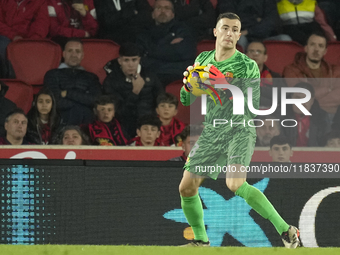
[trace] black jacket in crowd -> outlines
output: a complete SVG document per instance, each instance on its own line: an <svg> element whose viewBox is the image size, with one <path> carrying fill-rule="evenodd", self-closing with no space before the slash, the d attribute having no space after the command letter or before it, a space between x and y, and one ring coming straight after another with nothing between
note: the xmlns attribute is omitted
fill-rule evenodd
<svg viewBox="0 0 340 255"><path fill-rule="evenodd" d="M136 124L138 119L144 115L149 114L155 114L157 96L163 91L163 87L157 77L152 73L142 68L140 74L146 83L138 95L132 92L133 86L131 82L127 81L126 77L122 71L118 62L116 59L107 64L106 69L109 73L103 83L103 93L109 95L113 95L118 101L118 117L122 125L130 137L128 138L133 138L136 133Z"/></svg>
<svg viewBox="0 0 340 255"><path fill-rule="evenodd" d="M99 23L99 36L102 38L110 39L120 44L127 41L131 41L134 42L136 34L145 26L151 25L152 21L151 15L152 9L147 0L119 0L120 6L120 11L118 6L116 6L113 0L101 0L99 1L94 1L95 6L97 15L97 19Z"/></svg>
<svg viewBox="0 0 340 255"><path fill-rule="evenodd" d="M326 133L328 129L326 118L327 114L324 110L321 109L317 100L314 100L314 103L311 108L310 113L312 114L310 117L309 138L308 143L308 147L314 147L323 146L324 142L323 140ZM284 133L294 147L297 141L298 135L298 126L294 127L284 127L283 129ZM288 119L295 119L295 115L293 111L292 104L287 105L287 115L281 118Z"/></svg>
<svg viewBox="0 0 340 255"><path fill-rule="evenodd" d="M145 67L154 72L161 78L160 75L168 74L171 75L176 75L180 78L183 78L183 73L189 65L192 65L196 56L196 43L188 28L185 24L174 19L167 23L158 25L154 24L137 37L137 43L141 45L144 50L145 58L143 58L143 63ZM173 44L170 42L176 38L184 38L181 42Z"/></svg>
<svg viewBox="0 0 340 255"><path fill-rule="evenodd" d="M6 132L4 128L5 119L8 113L15 109L17 105L10 100L4 97L9 87L2 82L1 81L0 100L0 137L6 136Z"/></svg>
<svg viewBox="0 0 340 255"><path fill-rule="evenodd" d="M62 69L54 69L47 72L44 78L44 86L48 87L53 93L55 97L57 104L57 108L62 111L71 109L75 104L79 104L88 107L92 108L93 106L95 97L101 94L101 86L98 77L94 74L90 72L83 70L71 68L64 68ZM67 94L64 98L61 96L61 92L67 89Z"/></svg>
<svg viewBox="0 0 340 255"><path fill-rule="evenodd" d="M212 39L213 35L212 30L215 26L216 17L214 8L210 0L191 0L187 5L187 1L179 0L174 0L175 13L176 19L183 22L190 28L192 33L198 41L205 39Z"/></svg>
<svg viewBox="0 0 340 255"><path fill-rule="evenodd" d="M219 0L218 3L217 9L219 13L230 12L236 13L240 17L241 21L241 30L248 30L247 38L251 38L252 40L259 39L263 39L277 34L276 31L280 22L280 19L277 10L276 0Z"/></svg>

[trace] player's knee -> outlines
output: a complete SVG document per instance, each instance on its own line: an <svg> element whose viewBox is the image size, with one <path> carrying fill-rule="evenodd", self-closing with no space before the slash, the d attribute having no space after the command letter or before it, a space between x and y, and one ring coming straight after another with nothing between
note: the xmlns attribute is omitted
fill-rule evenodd
<svg viewBox="0 0 340 255"><path fill-rule="evenodd" d="M180 184L179 188L179 192L182 197L188 197L195 196L197 194L198 190L198 189L186 187L182 187Z"/></svg>
<svg viewBox="0 0 340 255"><path fill-rule="evenodd" d="M236 180L232 178L231 179L227 179L226 182L226 184L229 190L230 190L234 193L236 192L239 187L243 184L243 182Z"/></svg>

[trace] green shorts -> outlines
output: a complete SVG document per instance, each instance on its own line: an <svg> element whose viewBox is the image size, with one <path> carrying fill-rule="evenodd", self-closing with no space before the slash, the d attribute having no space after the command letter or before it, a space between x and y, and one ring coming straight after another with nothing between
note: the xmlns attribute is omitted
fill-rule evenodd
<svg viewBox="0 0 340 255"><path fill-rule="evenodd" d="M204 129L201 136L193 147L189 155L185 164L184 169L192 173L202 176L207 176L216 180L219 174L226 171L226 166L234 164L240 164L244 166L249 166L254 150L256 139L255 133L249 132L246 130L243 132L232 132L232 131L220 134L215 134Z"/></svg>

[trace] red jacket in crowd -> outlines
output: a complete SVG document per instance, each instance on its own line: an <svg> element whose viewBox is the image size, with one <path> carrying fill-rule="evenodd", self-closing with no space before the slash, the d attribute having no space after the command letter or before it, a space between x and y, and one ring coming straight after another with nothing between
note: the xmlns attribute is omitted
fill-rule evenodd
<svg viewBox="0 0 340 255"><path fill-rule="evenodd" d="M178 119L174 117L173 117L170 124L166 126L161 126L161 132L160 136L157 140L162 144L165 146L171 146L172 144L176 144L175 137L182 132L186 125L181 121Z"/></svg>
<svg viewBox="0 0 340 255"><path fill-rule="evenodd" d="M49 31L50 18L49 18L46 1L44 0L0 0L0 34L7 37L12 40L16 36L20 36L24 38L37 39L46 38Z"/></svg>
<svg viewBox="0 0 340 255"><path fill-rule="evenodd" d="M85 17L81 16L72 6L66 3L68 1L56 0L47 0L48 4L48 9L49 15L51 19L50 34L51 37L55 37L59 36L64 37L85 37L85 30L92 36L96 36L98 28L98 23L96 19L96 12L95 8L93 4L93 0L84 0L85 8L87 12Z"/></svg>

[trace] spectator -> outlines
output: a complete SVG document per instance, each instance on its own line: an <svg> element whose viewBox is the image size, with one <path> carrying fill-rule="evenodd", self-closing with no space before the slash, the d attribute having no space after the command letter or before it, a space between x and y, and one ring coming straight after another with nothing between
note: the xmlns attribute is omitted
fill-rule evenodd
<svg viewBox="0 0 340 255"><path fill-rule="evenodd" d="M0 137L0 145L24 145L31 144L26 140L24 139L27 129L27 118L23 110L19 108L17 108L7 114L5 121L5 125L4 125L6 132L6 136L4 137Z"/></svg>
<svg viewBox="0 0 340 255"><path fill-rule="evenodd" d="M330 132L326 135L326 143L325 147L336 148L340 148L340 131L338 130L334 130Z"/></svg>
<svg viewBox="0 0 340 255"><path fill-rule="evenodd" d="M269 115L267 116L258 116L257 119L261 119L263 121L263 125L260 126L259 124L255 123L257 126L256 131L257 137L256 146L269 146L270 144L270 140L275 136L276 136L280 135L281 131L280 130L279 118L273 115Z"/></svg>
<svg viewBox="0 0 340 255"><path fill-rule="evenodd" d="M94 3L96 8L99 25L99 34L100 38L110 39L120 44L127 42L135 42L136 38L136 34L142 29L150 25L152 21L151 17L151 13L152 9L149 4L147 0L129 0L131 1L123 0L95 0Z"/></svg>
<svg viewBox="0 0 340 255"><path fill-rule="evenodd" d="M287 86L278 73L274 72L268 68L265 64L268 58L267 51L266 47L264 43L259 41L252 41L248 46L246 52L247 56L252 59L256 62L259 68L261 76L260 93L261 97L260 98L260 108L270 108L272 105L272 99L273 101L272 94L273 96L272 90L273 86L278 88L278 107L280 107L280 93L281 87Z"/></svg>
<svg viewBox="0 0 340 255"><path fill-rule="evenodd" d="M327 21L327 23L331 26L337 37L338 39L340 35L340 14L338 10L340 9L340 1L338 0L318 0L318 6L324 11Z"/></svg>
<svg viewBox="0 0 340 255"><path fill-rule="evenodd" d="M315 98L319 101L320 107L328 113L328 123L330 125L340 103L340 83L335 81L338 79L319 79L322 78L340 78L340 66L332 65L326 62L323 58L327 51L327 42L325 36L319 33L313 33L308 39L307 45L305 47L305 52L300 52L296 54L294 62L284 68L283 77L287 78L286 81L287 85L291 87L300 81L309 82L313 86L315 93ZM296 79L289 79L294 78Z"/></svg>
<svg viewBox="0 0 340 255"><path fill-rule="evenodd" d="M292 145L286 137L282 135L278 135L280 136L274 136L270 141L270 147L269 154L272 158L272 162L276 162L287 163L291 162L290 157L294 156L293 155Z"/></svg>
<svg viewBox="0 0 340 255"><path fill-rule="evenodd" d="M198 42L199 41L205 39L212 39L213 35L212 31L215 25L216 16L215 14L215 10L210 0L192 0L186 1L178 0L174 0L174 6L176 15L176 19L180 21L185 23L191 30L191 32Z"/></svg>
<svg viewBox="0 0 340 255"><path fill-rule="evenodd" d="M126 145L128 142L125 136L121 126L119 122L115 117L115 113L117 108L117 104L111 97L106 95L102 95L95 100L94 109L96 120L88 125L85 129L85 133L90 137L92 144L97 145L105 145L109 146L122 145Z"/></svg>
<svg viewBox="0 0 340 255"><path fill-rule="evenodd" d="M178 101L177 97L170 93L166 93L158 96L157 101L157 106L156 111L162 123L160 136L159 139L164 146L168 146L176 144L175 137L182 132L185 127L184 123L175 117L177 113Z"/></svg>
<svg viewBox="0 0 340 255"><path fill-rule="evenodd" d="M90 144L89 139L81 130L79 126L67 126L65 127L64 127L59 136L59 142L57 143L64 145L88 145Z"/></svg>
<svg viewBox="0 0 340 255"><path fill-rule="evenodd" d="M55 99L53 93L48 88L44 88L38 92L33 103L32 107L28 113L28 127L27 131L26 138L30 143L39 144L53 144L56 139L61 127L61 119L58 112L57 112Z"/></svg>
<svg viewBox="0 0 340 255"><path fill-rule="evenodd" d="M96 36L98 28L98 23L96 19L96 11L93 4L93 0L47 0L50 19L51 25L49 34L54 40L58 42L63 41L71 37L92 37Z"/></svg>
<svg viewBox="0 0 340 255"><path fill-rule="evenodd" d="M0 80L0 137L1 137L5 136L6 132L4 128L5 120L6 117L8 113L9 113L16 108L16 104L10 100L4 97L8 89L8 86Z"/></svg>
<svg viewBox="0 0 340 255"><path fill-rule="evenodd" d="M308 83L300 82L294 87L303 88L309 90L311 94L311 99L307 102L302 104L311 114L311 116L303 114L301 110L295 105L287 104L287 112L286 119L295 119L298 125L294 127L288 127L284 128L284 132L287 137L290 141L293 146L299 146L297 147L306 146L321 146L325 133L331 128L327 125L326 116L326 112L321 109L315 97L313 86ZM301 93L292 93L292 99L298 99L305 98L305 94Z"/></svg>
<svg viewBox="0 0 340 255"><path fill-rule="evenodd" d="M54 69L47 72L44 78L44 86L50 89L53 93L56 99L58 109L64 122L68 125L74 125L87 124L93 121L93 105L95 97L101 94L99 79L95 74L86 71L80 65L84 55L82 42L78 39L70 39L66 44L63 52L64 62L60 65L58 69Z"/></svg>
<svg viewBox="0 0 340 255"><path fill-rule="evenodd" d="M230 12L236 13L242 21L241 26L241 36L238 43L245 50L249 42L260 40L274 40L291 41L291 39L288 35L282 34L278 34L277 30L279 23L279 18L276 6L276 0L227 0L219 0L218 3L217 9L219 13Z"/></svg>
<svg viewBox="0 0 340 255"><path fill-rule="evenodd" d="M137 120L141 117L147 114L155 114L156 102L157 95L162 91L161 83L155 75L142 67L140 63L140 52L137 45L133 43L126 43L121 46L119 52L119 58L109 62L105 68L108 74L103 83L103 90L106 95L114 95L117 99L120 107L119 118L122 122L122 126L127 131L129 138L136 137Z"/></svg>
<svg viewBox="0 0 340 255"><path fill-rule="evenodd" d="M46 1L44 0L0 0L0 57L2 58L1 62L6 64L6 49L8 44L12 41L16 41L20 39L39 39L44 38L47 36L49 29L49 20Z"/></svg>
<svg viewBox="0 0 340 255"><path fill-rule="evenodd" d="M181 161L185 162L192 148L197 141L199 137L202 132L202 127L200 126L193 126L195 125L189 126L190 125L186 126L180 134L179 136L181 141L181 145L184 152L183 153L181 156L170 159L170 161Z"/></svg>
<svg viewBox="0 0 340 255"><path fill-rule="evenodd" d="M137 40L137 41L143 48L145 52L145 58L142 60L146 67L155 72L163 84L166 85L176 80L181 80L183 77L183 70L193 63L196 55L196 43L186 25L175 20L174 6L172 0L156 0L152 14L152 18L154 19L154 24L149 27L149 29L141 33Z"/></svg>
<svg viewBox="0 0 340 255"><path fill-rule="evenodd" d="M152 115L145 115L139 119L137 126L137 137L134 138L128 143L132 146L161 146L162 144L160 143L158 139L160 135L161 122L156 116Z"/></svg>
<svg viewBox="0 0 340 255"><path fill-rule="evenodd" d="M277 2L277 8L283 24L283 32L287 34L295 41L301 44L301 45L305 45L310 34L316 31L324 31L329 41L336 41L336 37L332 28L327 24L326 19L324 14L318 6L315 0L282 0Z"/></svg>

